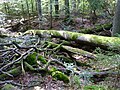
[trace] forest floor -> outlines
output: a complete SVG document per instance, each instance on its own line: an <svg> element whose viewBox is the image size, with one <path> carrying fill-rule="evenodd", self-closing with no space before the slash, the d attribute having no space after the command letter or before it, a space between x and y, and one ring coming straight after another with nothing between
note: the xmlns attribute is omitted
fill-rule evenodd
<svg viewBox="0 0 120 90"><path fill-rule="evenodd" d="M96 77L94 82L87 80L85 80L75 76L74 74L69 75L70 83L64 83L63 81L57 80L50 75L47 75L43 76L39 73L29 72L31 71L26 71L25 73L13 78L9 78L9 80L13 80L14 84L17 83L17 84L18 88L15 90L18 90L19 86L21 89L19 90L119 90L120 86L120 77L119 75L115 75L109 76L104 78L104 76L100 77ZM92 53L94 52L99 54L99 57L97 61L91 62L89 64L97 70L98 68L99 72L101 70L106 70L120 63L120 59L119 61L120 56L115 55L114 57L110 54L114 54L114 53L107 51L103 51L98 48L94 50L88 50ZM21 33L17 33L19 32L24 32L28 29L38 29L39 25L38 20L36 19L32 19L29 21L30 20L16 22L12 21L9 25L5 25L5 28L1 28L0 31L0 33L8 35L12 37L16 36ZM61 19L57 19L59 20L53 19L52 24L52 30L66 30L76 32L80 30L80 29L87 28L95 27L95 25L91 23L91 22L89 19L85 18L84 19L80 18L73 18L72 21L72 23L67 25L61 21L63 20ZM47 20L45 17L42 23L42 29L49 30L50 30L50 19L48 18ZM111 22L110 21L110 19L105 19L101 18L97 20L96 25L100 25ZM110 36L110 30L104 30L101 32L93 33L97 35ZM81 56L77 56L75 57L79 59L84 62L86 61L84 60L89 60L88 58ZM84 66L79 66L79 68L81 68L87 71L91 71L91 68ZM57 42L59 40L52 38L54 39L46 39L44 40ZM55 54L61 53L62 52L54 51L53 51L51 56ZM50 59L51 59L51 57L49 55L45 58ZM56 64L53 66L60 67L61 67L60 65ZM85 49L89 47L87 47L82 47L82 49ZM103 53L108 54L108 56L104 55ZM5 41L6 43L9 39ZM39 53L42 55L43 55L43 53ZM66 57L67 57L67 55L63 55ZM30 86L29 89L27 86ZM116 61L113 60L117 59L116 60ZM19 82L20 85L18 85ZM20 51L23 52L25 51ZM92 76L87 76L90 77ZM3 86L2 84L1 87ZM29 37L28 39L30 39ZM66 54L65 52L64 54ZM26 86L24 86L25 84Z"/></svg>

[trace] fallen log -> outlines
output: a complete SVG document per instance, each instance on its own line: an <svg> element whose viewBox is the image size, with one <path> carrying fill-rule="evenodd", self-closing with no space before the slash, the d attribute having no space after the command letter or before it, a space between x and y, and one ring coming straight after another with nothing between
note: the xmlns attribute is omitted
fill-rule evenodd
<svg viewBox="0 0 120 90"><path fill-rule="evenodd" d="M82 29L79 31L77 32L87 34L92 34L96 32L99 32L105 30L110 30L111 26L112 28L112 23L106 23L108 24L98 25L92 28Z"/></svg>
<svg viewBox="0 0 120 90"><path fill-rule="evenodd" d="M96 60L97 55L91 53L78 48L74 48L70 46L61 45L51 42L46 42L47 45L51 48L53 48L53 51L59 50L67 53L69 57L68 59L66 56L66 58L62 56L58 55L59 58L63 58L61 59L65 61L66 62L70 62L68 63L72 62L73 64L74 60L78 66L85 66L92 67L89 65L89 59L91 59ZM83 60L86 58L84 57L89 58L88 60ZM76 56L78 57L75 57Z"/></svg>
<svg viewBox="0 0 120 90"><path fill-rule="evenodd" d="M42 36L51 35L53 37L65 39L69 41L71 40L72 41L77 41L75 42L83 45L86 45L94 47L99 47L103 49L112 50L120 51L120 38L116 37L110 37L102 36L94 35L79 33L67 31L63 31L49 30L30 30L26 31L23 35L29 34L40 35L38 36L44 35Z"/></svg>
<svg viewBox="0 0 120 90"><path fill-rule="evenodd" d="M70 46L61 45L59 46L60 45L52 42L46 42L50 47L50 45L55 49L64 49L66 51L76 54L84 56L90 58L94 58L95 60L96 56L96 55L91 53L78 48L74 48Z"/></svg>

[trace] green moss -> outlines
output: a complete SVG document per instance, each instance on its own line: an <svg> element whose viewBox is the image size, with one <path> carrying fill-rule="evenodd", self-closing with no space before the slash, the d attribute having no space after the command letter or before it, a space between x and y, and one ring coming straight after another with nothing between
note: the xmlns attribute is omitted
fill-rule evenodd
<svg viewBox="0 0 120 90"><path fill-rule="evenodd" d="M47 61L45 59L42 55L38 55L38 59L37 57L37 53L35 52L31 54L27 56L28 57L24 60L29 64L32 65L36 65L37 64L37 60L44 64L46 64Z"/></svg>
<svg viewBox="0 0 120 90"><path fill-rule="evenodd" d="M41 61L41 63L46 64L47 62L45 58L41 55L39 55L38 58L39 61Z"/></svg>
<svg viewBox="0 0 120 90"><path fill-rule="evenodd" d="M58 32L54 30L49 31L51 32L51 34L58 36L62 35Z"/></svg>
<svg viewBox="0 0 120 90"><path fill-rule="evenodd" d="M67 40L82 41L86 42L86 44L91 44L95 45L93 44L100 46L102 49L103 47L104 46L111 49L116 49L117 51L117 48L119 52L120 48L119 50L120 46L120 38L116 37L107 37L94 35L86 34L78 33L74 32L64 31L51 30L47 31L49 30L35 30L35 32L37 35L41 34L45 34L43 33L51 35L58 37L61 37L67 39Z"/></svg>
<svg viewBox="0 0 120 90"><path fill-rule="evenodd" d="M72 40L76 40L78 37L77 33L76 35L75 35L71 33L71 38Z"/></svg>
<svg viewBox="0 0 120 90"><path fill-rule="evenodd" d="M116 49L116 50L120 48L120 39L116 37L108 37L98 36L100 37L93 35L91 39L91 43L92 42L99 45L107 46L109 48L107 49L112 49L112 50Z"/></svg>
<svg viewBox="0 0 120 90"><path fill-rule="evenodd" d="M36 61L37 53L35 51L34 53L27 56L25 60L28 64L33 65L37 64L37 59Z"/></svg>
<svg viewBox="0 0 120 90"><path fill-rule="evenodd" d="M85 86L83 90L106 90L103 86L93 85L89 85Z"/></svg>
<svg viewBox="0 0 120 90"><path fill-rule="evenodd" d="M10 84L6 84L1 90L17 90L17 88Z"/></svg>
<svg viewBox="0 0 120 90"><path fill-rule="evenodd" d="M109 41L107 40L108 41L104 40L103 40L102 36L101 38L99 38L95 36L93 36L91 40L92 41L97 44L105 44L105 43Z"/></svg>
<svg viewBox="0 0 120 90"><path fill-rule="evenodd" d="M53 67L49 70L50 75L51 74L56 71L57 71L57 68Z"/></svg>
<svg viewBox="0 0 120 90"><path fill-rule="evenodd" d="M60 80L64 82L65 83L69 83L69 79L68 76L59 71L54 71L56 72L52 72L52 77L58 80Z"/></svg>
<svg viewBox="0 0 120 90"><path fill-rule="evenodd" d="M8 73L14 76L15 76L19 75L22 71L21 72L21 67L16 67L18 68L15 68L7 72ZM9 78L10 77L6 74L1 74L0 76L0 80L4 80Z"/></svg>

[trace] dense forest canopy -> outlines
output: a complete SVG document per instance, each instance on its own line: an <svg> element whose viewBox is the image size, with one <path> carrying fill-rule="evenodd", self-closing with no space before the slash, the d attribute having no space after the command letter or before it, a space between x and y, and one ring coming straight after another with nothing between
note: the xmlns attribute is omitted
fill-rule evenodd
<svg viewBox="0 0 120 90"><path fill-rule="evenodd" d="M119 90L120 86L120 24L120 0L0 0L0 90Z"/></svg>

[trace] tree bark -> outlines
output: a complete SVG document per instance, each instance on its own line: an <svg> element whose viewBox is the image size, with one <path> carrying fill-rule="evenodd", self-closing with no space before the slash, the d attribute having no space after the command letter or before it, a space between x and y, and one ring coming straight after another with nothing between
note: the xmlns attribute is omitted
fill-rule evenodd
<svg viewBox="0 0 120 90"><path fill-rule="evenodd" d="M91 53L78 48L74 48L70 46L61 45L59 46L60 45L52 42L47 42L48 45L50 45L55 48L56 47L58 47L58 49L62 49L71 53L72 53L84 56L91 58L94 58L94 60L97 56L96 55Z"/></svg>
<svg viewBox="0 0 120 90"><path fill-rule="evenodd" d="M27 10L29 20L30 18L30 14L29 7L28 0L26 0Z"/></svg>
<svg viewBox="0 0 120 90"><path fill-rule="evenodd" d="M90 46L93 47L101 47L103 49L111 50L115 50L120 51L120 38L116 37L109 37L94 35L79 33L67 31L63 31L49 30L28 30L30 31L27 31L23 34L31 34L42 35L46 36L47 34L52 36L53 37L60 38L73 41L77 41L75 42L77 43Z"/></svg>
<svg viewBox="0 0 120 90"><path fill-rule="evenodd" d="M70 18L70 14L69 5L69 0L65 0L65 13L66 17L64 18L69 19Z"/></svg>
<svg viewBox="0 0 120 90"><path fill-rule="evenodd" d="M42 11L41 0L37 0L37 7L39 20L39 28L42 28L42 24L41 26L42 22L41 24L42 18Z"/></svg>
<svg viewBox="0 0 120 90"><path fill-rule="evenodd" d="M53 21L52 12L52 0L50 0L50 29L52 29L52 19Z"/></svg>
<svg viewBox="0 0 120 90"><path fill-rule="evenodd" d="M117 5L115 15L114 14L113 27L112 36L117 36L115 35L120 34L120 0L117 0Z"/></svg>
<svg viewBox="0 0 120 90"><path fill-rule="evenodd" d="M57 19L59 12L59 5L58 0L55 0L55 6L54 4L55 10L55 16Z"/></svg>
<svg viewBox="0 0 120 90"><path fill-rule="evenodd" d="M76 11L76 8L77 4L76 6L77 2L76 0L72 0L72 10L75 11Z"/></svg>

